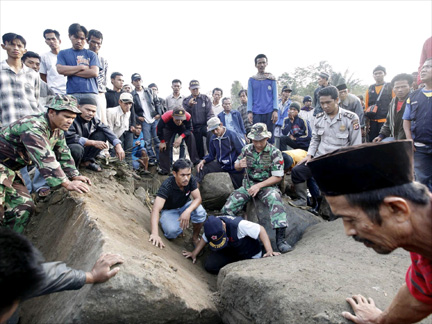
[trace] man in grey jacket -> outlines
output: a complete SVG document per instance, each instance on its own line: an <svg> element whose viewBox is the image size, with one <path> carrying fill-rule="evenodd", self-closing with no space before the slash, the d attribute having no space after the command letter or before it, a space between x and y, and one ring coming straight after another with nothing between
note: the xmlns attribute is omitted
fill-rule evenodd
<svg viewBox="0 0 432 324"><path fill-rule="evenodd" d="M20 302L35 297L39 296L67 290L77 290L81 288L86 284L99 283L105 282L117 274L120 269L118 268L110 269L114 265L125 261L120 255L114 254L104 254L98 259L90 272L78 270L67 267L65 263L59 262L55 262L43 263L43 258L41 254L30 242L27 238L6 228L0 228L0 292L0 323L3 324L14 314ZM10 322L14 323L18 320L15 315Z"/></svg>

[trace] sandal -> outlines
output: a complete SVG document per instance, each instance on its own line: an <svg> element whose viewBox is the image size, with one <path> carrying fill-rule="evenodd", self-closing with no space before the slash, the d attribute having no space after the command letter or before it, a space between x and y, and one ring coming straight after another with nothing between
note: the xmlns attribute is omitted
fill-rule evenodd
<svg viewBox="0 0 432 324"><path fill-rule="evenodd" d="M86 167L86 169L88 169L92 171L98 172L102 172L102 171L101 167L96 163L93 162L89 163Z"/></svg>
<svg viewBox="0 0 432 324"><path fill-rule="evenodd" d="M38 190L37 195L38 193L39 197L46 197L51 193L50 188L40 188L42 189Z"/></svg>

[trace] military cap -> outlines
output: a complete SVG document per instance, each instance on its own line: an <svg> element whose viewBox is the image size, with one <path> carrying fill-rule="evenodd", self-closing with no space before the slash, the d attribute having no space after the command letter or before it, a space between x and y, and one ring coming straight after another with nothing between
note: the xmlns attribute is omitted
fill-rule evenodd
<svg viewBox="0 0 432 324"><path fill-rule="evenodd" d="M186 113L183 107L177 107L173 109L173 113L172 115L174 119L181 120L185 120L186 118Z"/></svg>
<svg viewBox="0 0 432 324"><path fill-rule="evenodd" d="M295 110L300 111L300 107L301 108L299 103L294 101L294 102L291 103L289 107L289 109L297 109Z"/></svg>
<svg viewBox="0 0 432 324"><path fill-rule="evenodd" d="M78 102L77 104L77 100L74 96L70 95L69 95L58 94L52 97L51 97L49 101L45 107L51 109L59 111L66 110L70 111L77 114L81 114L81 111L77 108Z"/></svg>
<svg viewBox="0 0 432 324"><path fill-rule="evenodd" d="M325 195L332 196L351 194L397 186L412 182L414 180L413 169L413 145L411 140L402 140L398 141L362 144L354 146L342 148L332 152L311 160L308 164L313 176L321 190Z"/></svg>
<svg viewBox="0 0 432 324"><path fill-rule="evenodd" d="M207 239L209 243L210 249L214 251L217 251L226 247L228 243L228 239L223 227L222 221L220 218L213 216L209 216L207 220L205 221L204 226L204 232Z"/></svg>
<svg viewBox="0 0 432 324"><path fill-rule="evenodd" d="M267 131L267 127L265 123L257 123L252 126L251 130L248 135L247 135L249 139L258 141L267 138L271 138L272 135L271 132Z"/></svg>
<svg viewBox="0 0 432 324"><path fill-rule="evenodd" d="M207 122L207 131L211 131L215 129L220 126L221 122L219 118L217 117L211 117Z"/></svg>

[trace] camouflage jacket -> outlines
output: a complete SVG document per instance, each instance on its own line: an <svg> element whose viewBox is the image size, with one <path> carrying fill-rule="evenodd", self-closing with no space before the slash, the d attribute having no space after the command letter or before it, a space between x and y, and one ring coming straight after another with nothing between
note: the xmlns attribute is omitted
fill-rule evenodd
<svg viewBox="0 0 432 324"><path fill-rule="evenodd" d="M266 146L261 153L256 152L253 144L249 144L243 147L241 154L238 157L236 162L246 157L247 161L247 172L249 179L255 182L261 182L266 180L272 176L276 176L281 177L284 175L284 164L282 155L281 151L269 143L268 142Z"/></svg>
<svg viewBox="0 0 432 324"><path fill-rule="evenodd" d="M21 118L8 126L0 129L0 163L13 170L16 171L34 162L50 187L54 187L59 185L69 178L79 175L69 149L66 143L63 130L57 129L53 131L50 128L47 113L42 113Z"/></svg>

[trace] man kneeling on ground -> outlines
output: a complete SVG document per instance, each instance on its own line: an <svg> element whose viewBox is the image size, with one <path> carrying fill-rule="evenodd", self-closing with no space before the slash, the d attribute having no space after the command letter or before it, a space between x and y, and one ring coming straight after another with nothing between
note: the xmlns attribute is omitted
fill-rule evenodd
<svg viewBox="0 0 432 324"><path fill-rule="evenodd" d="M195 246L199 244L199 234L207 215L205 210L201 205L201 197L196 180L191 174L193 165L191 161L186 159L178 159L173 166L173 175L166 179L158 190L151 214L151 234L149 239L155 246L164 247L162 240L158 233L159 213L161 212L160 221L165 237L169 239L173 239L179 236L185 229L189 227L189 221L193 222L193 242ZM192 195L193 201L189 200Z"/></svg>
<svg viewBox="0 0 432 324"><path fill-rule="evenodd" d="M183 251L183 255L187 258L191 258L194 264L196 262L196 258L208 242L212 252L207 259L205 264L205 268L208 272L216 274L226 265L234 262L249 259L255 259L280 255L280 252L273 252L270 240L263 226L243 219L241 217L225 216L210 216L204 224L204 234L193 252ZM266 252L263 257L261 246L258 237L264 245Z"/></svg>

